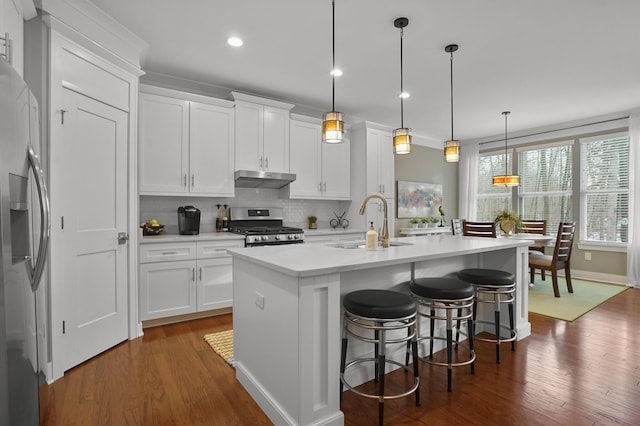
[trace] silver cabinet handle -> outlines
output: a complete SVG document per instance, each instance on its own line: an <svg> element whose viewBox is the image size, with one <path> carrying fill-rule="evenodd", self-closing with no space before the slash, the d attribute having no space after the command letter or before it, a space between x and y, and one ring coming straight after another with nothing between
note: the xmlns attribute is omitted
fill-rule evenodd
<svg viewBox="0 0 640 426"><path fill-rule="evenodd" d="M187 174L184 174L183 181L183 186L186 187L187 185Z"/></svg>
<svg viewBox="0 0 640 426"><path fill-rule="evenodd" d="M195 174L192 174L191 179L191 186L194 187L195 185Z"/></svg>
<svg viewBox="0 0 640 426"><path fill-rule="evenodd" d="M268 170L269 167L268 158L267 156L265 159L265 170Z"/></svg>
<svg viewBox="0 0 640 426"><path fill-rule="evenodd" d="M323 185L323 192L326 192L326 182L324 182Z"/></svg>
<svg viewBox="0 0 640 426"><path fill-rule="evenodd" d="M195 267L193 268L192 269L192 281L195 281L196 279Z"/></svg>
<svg viewBox="0 0 640 426"><path fill-rule="evenodd" d="M32 268L30 262L26 262L29 268L29 272L32 290L37 291L43 273L46 260L50 236L50 207L48 194L44 177L44 173L40 164L39 158L32 145L28 145L28 152L29 166L33 169L40 205L40 228L41 228L38 252L35 265Z"/></svg>
<svg viewBox="0 0 640 426"><path fill-rule="evenodd" d="M263 167L263 159L262 155L259 159L259 168L262 169Z"/></svg>
<svg viewBox="0 0 640 426"><path fill-rule="evenodd" d="M202 281L202 267L200 267L199 270L199 280Z"/></svg>

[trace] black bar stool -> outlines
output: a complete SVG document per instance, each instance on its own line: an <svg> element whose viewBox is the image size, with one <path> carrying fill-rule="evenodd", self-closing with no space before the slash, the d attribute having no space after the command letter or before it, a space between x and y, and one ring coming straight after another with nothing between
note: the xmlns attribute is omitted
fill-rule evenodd
<svg viewBox="0 0 640 426"><path fill-rule="evenodd" d="M420 359L430 364L447 367L447 390L451 393L452 367L470 365L471 374L475 374L475 361L476 357L473 346L473 312L474 290L472 284L453 278L439 277L437 278L419 278L408 283L412 295L418 304L418 317L429 318L430 326L430 332L428 336L424 336L421 332L420 322L418 322L418 341L429 339L429 357L420 357ZM456 347L461 346L469 352L469 359L453 362L453 331L454 327L457 331ZM434 361L433 354L434 340L442 340L446 342L446 362ZM468 344L458 344L461 320L467 320L467 328ZM438 320L446 322L446 337L435 336L435 324Z"/></svg>
<svg viewBox="0 0 640 426"><path fill-rule="evenodd" d="M517 338L517 331L514 324L514 318L513 303L515 299L515 279L514 275L508 272L500 270L475 268L476 269L465 269L458 272L458 278L473 285L475 291L474 308L473 306L475 324L489 324L494 325L495 330L493 338L483 338L476 336L477 340L495 342L496 346L496 363L501 363L500 346L500 342L511 342L512 351L515 351L515 342ZM476 319L477 307L477 303L494 304L494 322ZM501 319L500 314L501 308L501 304L507 304L509 313L509 326L501 324ZM501 328L508 330L508 336L501 336Z"/></svg>
<svg viewBox="0 0 640 426"><path fill-rule="evenodd" d="M342 396L343 386L359 395L378 400L379 414L379 424L383 425L384 407L384 400L399 398L415 393L416 406L420 406L419 393L419 371L417 354L416 325L416 304L410 296L389 290L359 290L347 294L343 297L344 317L341 355L340 390ZM386 364L393 364L402 367L406 371L410 371L408 367L397 361L386 358L386 346L390 344L404 344L408 342L411 344L413 354L413 370L414 380L412 385L407 390L392 394L385 394L385 385L384 380ZM359 390L350 385L345 378L345 371L354 366L367 362L375 364L375 380L378 384L376 393L367 393ZM354 359L346 363L347 346L349 337L358 340L374 344L375 356L371 358L364 357Z"/></svg>

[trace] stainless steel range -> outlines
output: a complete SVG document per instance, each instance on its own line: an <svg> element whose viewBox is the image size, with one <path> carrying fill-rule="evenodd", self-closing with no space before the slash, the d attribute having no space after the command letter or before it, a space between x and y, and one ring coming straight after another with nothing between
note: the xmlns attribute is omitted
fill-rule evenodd
<svg viewBox="0 0 640 426"><path fill-rule="evenodd" d="M259 208L233 207L230 211L230 232L245 236L245 247L250 247L272 245L297 244L304 243L304 231L300 228L283 226L283 210L277 207Z"/></svg>

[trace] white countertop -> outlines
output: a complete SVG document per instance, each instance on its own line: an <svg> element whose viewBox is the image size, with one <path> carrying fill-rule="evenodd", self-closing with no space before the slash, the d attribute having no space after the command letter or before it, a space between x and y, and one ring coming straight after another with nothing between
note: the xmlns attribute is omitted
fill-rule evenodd
<svg viewBox="0 0 640 426"><path fill-rule="evenodd" d="M327 244L305 244L229 249L228 253L235 257L250 261L292 276L302 277L358 270L448 257L526 246L530 243L525 240L503 238L497 239L477 237L468 237L445 235L434 235L429 238L417 237L394 238L390 240L413 244L368 251L363 248L351 249L331 247Z"/></svg>
<svg viewBox="0 0 640 426"><path fill-rule="evenodd" d="M211 233L201 233L197 235L162 234L153 236L142 236L139 240L140 244L160 243L181 242L215 241L224 240L244 240L244 236L228 232L213 232Z"/></svg>

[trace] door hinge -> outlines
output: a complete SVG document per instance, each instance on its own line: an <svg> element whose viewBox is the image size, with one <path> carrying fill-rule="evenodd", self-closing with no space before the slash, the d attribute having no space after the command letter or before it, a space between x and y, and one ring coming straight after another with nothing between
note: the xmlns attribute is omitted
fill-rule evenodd
<svg viewBox="0 0 640 426"><path fill-rule="evenodd" d="M64 319L62 322L62 334L65 334L66 332L66 324Z"/></svg>

